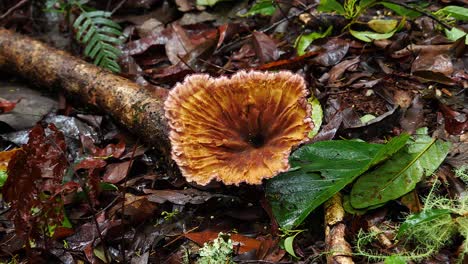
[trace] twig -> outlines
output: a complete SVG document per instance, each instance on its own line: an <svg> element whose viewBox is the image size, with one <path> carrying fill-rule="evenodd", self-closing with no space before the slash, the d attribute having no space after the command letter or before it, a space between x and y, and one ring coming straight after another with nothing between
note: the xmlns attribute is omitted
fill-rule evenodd
<svg viewBox="0 0 468 264"><path fill-rule="evenodd" d="M27 0L22 0L16 4L8 10L2 15L0 16L0 20L4 19L5 18L9 15L15 10L19 8L27 2L29 1Z"/></svg>
<svg viewBox="0 0 468 264"><path fill-rule="evenodd" d="M122 191L122 198L123 198L121 207L122 221L122 226L121 247L121 251L123 263L126 263L125 250L125 241L124 243L125 228L124 217L125 217L124 213L125 209L125 201L126 189L127 185L126 185L129 172L133 163L136 151L139 141L138 137L137 139L134 146L132 150L132 154L126 172L126 179L123 184Z"/></svg>
<svg viewBox="0 0 468 264"><path fill-rule="evenodd" d="M119 9L123 6L122 5L128 0L121 0L123 1L119 2L119 4L115 7L114 8L111 12L113 14Z"/></svg>
<svg viewBox="0 0 468 264"><path fill-rule="evenodd" d="M390 0L386 0L386 2L387 2L404 7L408 9L419 13L432 19L444 27L449 30L451 30L453 27L446 23L441 20L435 16L431 13L425 11L417 7L414 7L402 2L395 2Z"/></svg>
<svg viewBox="0 0 468 264"><path fill-rule="evenodd" d="M280 24L293 18L310 10L316 6L318 5L315 3L307 6L305 9L298 13L285 17L278 21L263 29L262 29L258 31L264 33L272 29ZM252 35L251 33L237 40L223 46L216 50L213 54L213 55L217 55L218 54L222 51L245 41L250 38Z"/></svg>

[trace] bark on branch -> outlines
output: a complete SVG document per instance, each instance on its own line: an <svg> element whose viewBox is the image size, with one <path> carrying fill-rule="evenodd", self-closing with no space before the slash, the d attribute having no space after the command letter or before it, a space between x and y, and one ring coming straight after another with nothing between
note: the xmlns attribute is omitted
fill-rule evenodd
<svg viewBox="0 0 468 264"><path fill-rule="evenodd" d="M52 48L41 42L5 29L0 29L0 70L16 73L40 86L62 89L75 98L79 98L83 101L98 107L111 114L115 119L134 133L143 141L150 143L163 152L163 156L170 157L170 146L167 134L168 130L164 114L163 104L167 91L162 88L151 92L135 83L124 78L113 74L75 57L65 52Z"/></svg>

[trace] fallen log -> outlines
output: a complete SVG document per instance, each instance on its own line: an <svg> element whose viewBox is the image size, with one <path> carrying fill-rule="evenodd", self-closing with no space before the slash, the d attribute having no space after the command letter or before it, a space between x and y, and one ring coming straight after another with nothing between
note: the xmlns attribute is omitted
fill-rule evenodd
<svg viewBox="0 0 468 264"><path fill-rule="evenodd" d="M154 91L150 91L129 80L111 73L108 71L86 62L63 51L58 50L32 38L15 33L9 30L0 28L0 70L15 73L34 83L43 87L61 89L70 95L73 99L77 98L86 103L97 107L105 111L121 124L136 135L143 141L149 143L161 151L163 156L170 158L170 144L168 138L168 128L164 114L163 104L168 91L160 87Z"/></svg>

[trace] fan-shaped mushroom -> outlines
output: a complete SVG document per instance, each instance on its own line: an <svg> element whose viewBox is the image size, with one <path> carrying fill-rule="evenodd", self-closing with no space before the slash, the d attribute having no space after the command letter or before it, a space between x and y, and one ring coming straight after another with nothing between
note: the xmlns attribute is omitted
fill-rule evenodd
<svg viewBox="0 0 468 264"><path fill-rule="evenodd" d="M270 178L289 169L288 158L292 148L305 141L309 132L313 126L310 116L311 110L306 98L308 94L303 78L290 72L284 71L274 73L250 71L250 72L241 71L229 78L225 77L215 78L202 74L197 74L189 76L171 90L164 106L165 114L171 129L169 136L172 147L172 157L177 163L186 179L204 185L215 179L228 184L237 184L244 182L251 184L260 184L263 178Z"/></svg>

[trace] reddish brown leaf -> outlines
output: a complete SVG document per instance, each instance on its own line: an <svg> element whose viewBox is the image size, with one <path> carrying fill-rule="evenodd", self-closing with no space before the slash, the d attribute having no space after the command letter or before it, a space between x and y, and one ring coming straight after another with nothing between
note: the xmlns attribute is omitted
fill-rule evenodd
<svg viewBox="0 0 468 264"><path fill-rule="evenodd" d="M0 113L6 113L11 111L15 108L16 104L17 104L22 100L20 99L15 102L10 101L0 98Z"/></svg>
<svg viewBox="0 0 468 264"><path fill-rule="evenodd" d="M258 250L261 245L261 241L248 237L238 234L231 234L230 238L233 242L235 248L239 247L239 254L240 254L254 250ZM193 241L201 246L205 243L212 241L218 237L219 232L209 231L202 232L196 232L192 233L184 234L185 237Z"/></svg>
<svg viewBox="0 0 468 264"><path fill-rule="evenodd" d="M277 60L280 56L280 50L279 50L275 41L267 35L261 32L256 31L252 33L253 46L254 44L255 51L262 64L268 62Z"/></svg>
<svg viewBox="0 0 468 264"><path fill-rule="evenodd" d="M105 182L112 183L117 183L124 179L126 177L129 167L129 165L130 161L125 161L125 162L110 164L106 167L106 171L103 177L103 181Z"/></svg>
<svg viewBox="0 0 468 264"><path fill-rule="evenodd" d="M90 137L84 136L80 136L81 141L84 149L89 150L90 154L96 157L109 157L120 158L123 153L124 153L125 149L125 142L123 137L119 137L119 142L116 144L109 144L103 148L102 149L96 146L95 146L93 141Z"/></svg>
<svg viewBox="0 0 468 264"><path fill-rule="evenodd" d="M63 220L63 199L53 194L59 193L62 187L62 179L67 167L65 140L63 134L51 123L48 128L48 136L41 125L37 125L30 131L28 144L24 145L21 151L17 151L8 166L8 177L3 189L4 200L10 203L12 208L10 216L15 225L15 230L19 237L24 239L35 238L42 236L48 226L60 226ZM25 244L29 248L29 242Z"/></svg>
<svg viewBox="0 0 468 264"><path fill-rule="evenodd" d="M464 114L457 112L453 110L449 107L441 103L439 106L444 116L445 120L445 129L449 134L453 135L457 135L462 134L467 130L468 126L468 118L466 114Z"/></svg>
<svg viewBox="0 0 468 264"><path fill-rule="evenodd" d="M77 171L81 169L91 169L102 168L106 166L106 161L100 158L99 158L90 157L86 158L77 164L74 168L75 171Z"/></svg>

